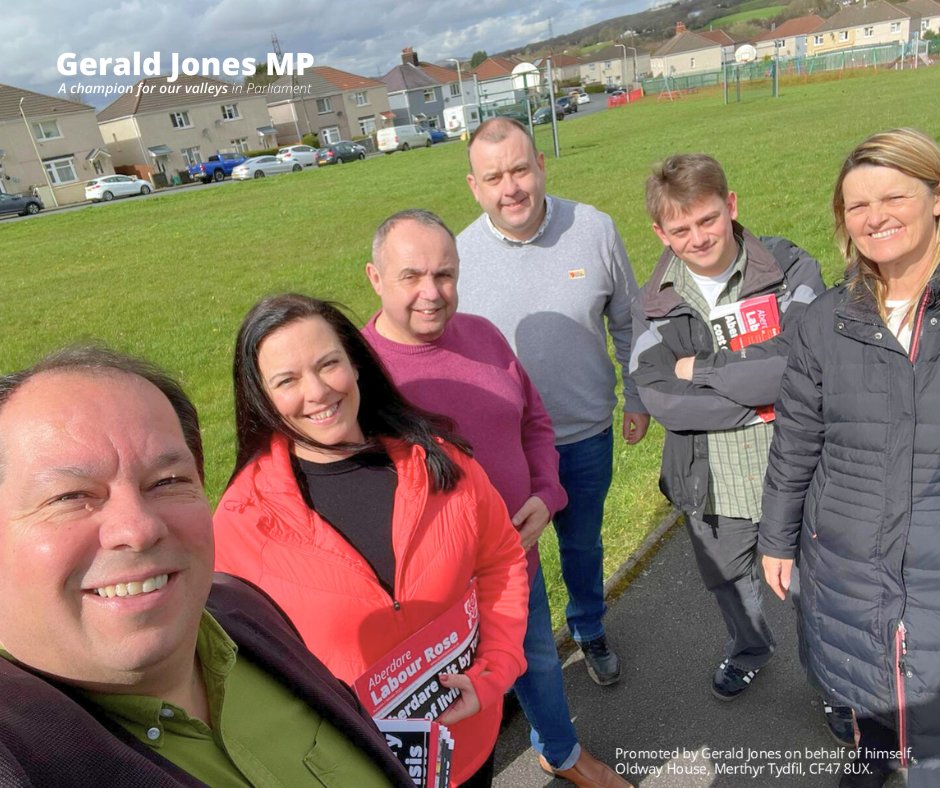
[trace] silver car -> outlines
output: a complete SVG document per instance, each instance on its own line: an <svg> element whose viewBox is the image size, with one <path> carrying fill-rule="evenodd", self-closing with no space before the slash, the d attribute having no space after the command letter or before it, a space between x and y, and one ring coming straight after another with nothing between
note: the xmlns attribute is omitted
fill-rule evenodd
<svg viewBox="0 0 940 788"><path fill-rule="evenodd" d="M115 174L96 178L87 182L85 188L85 198L95 202L110 201L117 197L122 197L136 195L146 195L151 193L152 187L148 181L131 176Z"/></svg>
<svg viewBox="0 0 940 788"><path fill-rule="evenodd" d="M299 162L283 161L272 155L262 155L247 160L233 169L232 178L238 180L244 180L269 176L289 172L301 171L303 167Z"/></svg>
<svg viewBox="0 0 940 788"><path fill-rule="evenodd" d="M283 162L298 163L306 167L312 167L317 165L318 155L318 149L308 145L299 144L289 146L279 149L276 155L277 159Z"/></svg>

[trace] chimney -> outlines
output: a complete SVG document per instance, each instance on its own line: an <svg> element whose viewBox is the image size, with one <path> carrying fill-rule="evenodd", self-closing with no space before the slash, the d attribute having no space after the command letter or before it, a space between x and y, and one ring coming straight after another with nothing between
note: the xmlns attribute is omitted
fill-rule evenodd
<svg viewBox="0 0 940 788"><path fill-rule="evenodd" d="M418 54L414 52L412 47L405 47L402 51L401 56L402 64L409 65L419 66Z"/></svg>
<svg viewBox="0 0 940 788"><path fill-rule="evenodd" d="M678 35L686 31L686 27L683 21L677 21L676 26L675 34Z"/></svg>

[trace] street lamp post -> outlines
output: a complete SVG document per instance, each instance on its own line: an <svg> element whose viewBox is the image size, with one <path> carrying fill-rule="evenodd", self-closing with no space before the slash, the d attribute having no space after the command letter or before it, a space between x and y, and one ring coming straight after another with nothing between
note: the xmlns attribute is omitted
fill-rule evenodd
<svg viewBox="0 0 940 788"><path fill-rule="evenodd" d="M626 46L622 44L615 44L615 46L620 48L623 50L622 67L622 83L621 88L626 88Z"/></svg>
<svg viewBox="0 0 940 788"><path fill-rule="evenodd" d="M451 61L455 63L457 67L459 90L460 95L461 115L463 129L462 133L466 133L467 129L465 103L464 93L463 89L461 68L459 59L453 58L448 58L448 61Z"/></svg>

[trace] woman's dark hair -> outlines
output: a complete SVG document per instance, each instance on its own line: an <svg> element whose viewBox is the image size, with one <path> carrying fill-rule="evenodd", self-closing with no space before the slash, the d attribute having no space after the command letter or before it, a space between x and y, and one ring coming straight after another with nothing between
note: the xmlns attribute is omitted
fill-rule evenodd
<svg viewBox="0 0 940 788"><path fill-rule="evenodd" d="M339 448L354 452L375 448L382 437L398 439L423 447L433 491L449 491L461 477L461 471L436 438L444 439L471 456L469 444L455 434L453 422L449 419L420 410L405 399L390 379L382 364L354 325L335 304L295 293L267 297L256 304L246 316L237 335L233 367L237 452L233 477L260 452L267 449L274 433L283 434L294 442L318 450ZM268 396L258 366L258 355L261 344L271 333L291 323L315 317L321 318L333 329L358 376L360 399L358 422L365 437L365 443L346 443L326 447L296 430L281 417Z"/></svg>

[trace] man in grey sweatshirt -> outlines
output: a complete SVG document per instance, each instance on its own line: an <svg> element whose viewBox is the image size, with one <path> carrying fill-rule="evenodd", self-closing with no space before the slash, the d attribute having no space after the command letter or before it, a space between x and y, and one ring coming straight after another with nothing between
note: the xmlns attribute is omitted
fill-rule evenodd
<svg viewBox="0 0 940 788"><path fill-rule="evenodd" d="M629 445L641 441L650 420L627 373L631 349L631 303L638 289L623 244L610 217L589 206L545 194L544 159L521 124L506 118L494 118L481 125L470 138L468 185L484 213L457 237L461 265L461 310L487 317L503 332L539 391L553 422L560 461L560 476L569 498L568 506L553 520L559 539L562 571L569 595L567 618L572 635L582 648L589 674L598 684L611 684L619 680L620 662L607 643L603 623L604 607L601 529L604 503L612 477L613 413L617 400L615 371L607 350L607 333L613 338L616 357L623 370L625 408L622 435Z"/></svg>

